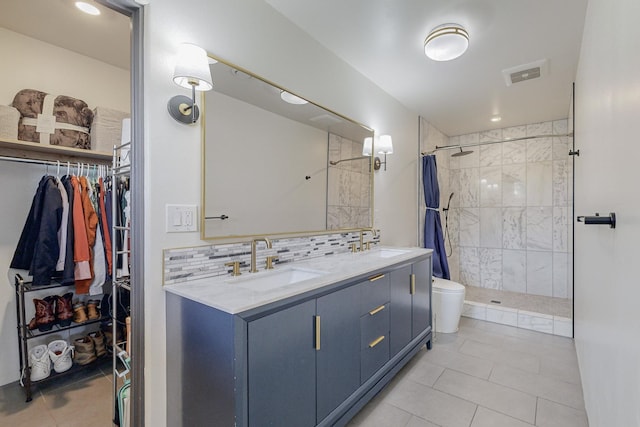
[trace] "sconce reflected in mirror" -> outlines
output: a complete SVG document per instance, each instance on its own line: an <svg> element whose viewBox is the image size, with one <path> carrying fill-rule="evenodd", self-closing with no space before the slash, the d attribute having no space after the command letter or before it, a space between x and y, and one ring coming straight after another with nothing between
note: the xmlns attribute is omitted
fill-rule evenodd
<svg viewBox="0 0 640 427"><path fill-rule="evenodd" d="M168 103L168 111L173 118L179 122L187 124L193 124L198 120L199 114L199 110L196 104L195 91L207 91L212 89L213 85L209 65L209 60L206 51L200 47L192 44L185 43L180 46L172 80L178 85L191 90L191 100L186 96L178 95L171 98Z"/></svg>
<svg viewBox="0 0 640 427"><path fill-rule="evenodd" d="M379 157L376 156L374 159L374 170L379 170L382 164L384 164L384 169L386 172L386 167L387 161L386 156L393 153L393 148L392 139L390 135L383 135L375 138L375 146L377 150L377 154L384 154L384 161L381 161ZM364 141L362 154L365 156L371 156L373 152L374 144L373 145L374 140L370 137L366 137Z"/></svg>

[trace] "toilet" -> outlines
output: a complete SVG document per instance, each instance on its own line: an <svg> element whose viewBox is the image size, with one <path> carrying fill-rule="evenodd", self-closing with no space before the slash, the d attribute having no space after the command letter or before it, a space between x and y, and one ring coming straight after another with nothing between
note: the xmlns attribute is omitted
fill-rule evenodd
<svg viewBox="0 0 640 427"><path fill-rule="evenodd" d="M432 284L432 318L435 332L444 333L454 333L458 331L460 317L463 309L465 294L465 288L462 284L452 281L436 277L434 277Z"/></svg>

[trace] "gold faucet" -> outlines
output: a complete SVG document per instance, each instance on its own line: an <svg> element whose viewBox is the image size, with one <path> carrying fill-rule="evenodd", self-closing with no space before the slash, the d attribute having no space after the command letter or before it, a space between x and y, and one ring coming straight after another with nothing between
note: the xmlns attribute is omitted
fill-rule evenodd
<svg viewBox="0 0 640 427"><path fill-rule="evenodd" d="M365 244L363 241L365 232L369 231L373 234L373 238L374 237L378 236L376 230L372 227L368 227L370 228L362 228L360 231L360 247L359 247L361 252L367 249L370 249L370 243L372 242L367 242L366 247L365 249Z"/></svg>
<svg viewBox="0 0 640 427"><path fill-rule="evenodd" d="M256 264L256 250L257 242L262 241L266 243L267 250L272 248L272 244L270 240L266 237L257 237L259 238L254 238L251 243L251 261L250 272L253 273L258 272L258 270Z"/></svg>

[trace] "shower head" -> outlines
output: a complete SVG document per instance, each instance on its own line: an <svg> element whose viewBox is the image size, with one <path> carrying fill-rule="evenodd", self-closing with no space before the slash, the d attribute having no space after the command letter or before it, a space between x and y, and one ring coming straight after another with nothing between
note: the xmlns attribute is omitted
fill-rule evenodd
<svg viewBox="0 0 640 427"><path fill-rule="evenodd" d="M465 156L472 153L474 152L471 150L467 151L463 151L462 147L459 147L460 151L452 154L451 157L458 157Z"/></svg>

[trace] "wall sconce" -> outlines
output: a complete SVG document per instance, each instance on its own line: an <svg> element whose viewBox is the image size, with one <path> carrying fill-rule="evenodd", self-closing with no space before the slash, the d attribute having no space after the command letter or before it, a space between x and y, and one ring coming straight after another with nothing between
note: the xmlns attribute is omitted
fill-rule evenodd
<svg viewBox="0 0 640 427"><path fill-rule="evenodd" d="M376 148L378 154L384 154L384 161L380 162L379 158L376 158L376 162L384 164L384 169L386 172L387 166L387 154L393 154L393 148L392 137L389 135L381 135L376 142Z"/></svg>
<svg viewBox="0 0 640 427"><path fill-rule="evenodd" d="M178 95L171 98L168 103L168 110L171 116L180 123L192 124L197 122L199 115L199 110L196 104L195 91L207 91L212 89L213 85L210 71L208 58L205 50L198 46L191 44L182 44L179 49L177 62L174 70L173 79L174 83L184 88L191 89L192 93L191 100L186 96Z"/></svg>
<svg viewBox="0 0 640 427"><path fill-rule="evenodd" d="M369 156L369 158L372 154L373 148L373 138L371 137L367 137L364 139L362 155L365 156ZM375 157L374 160L373 166L374 170L379 170L381 165L381 161L380 161L379 157Z"/></svg>

